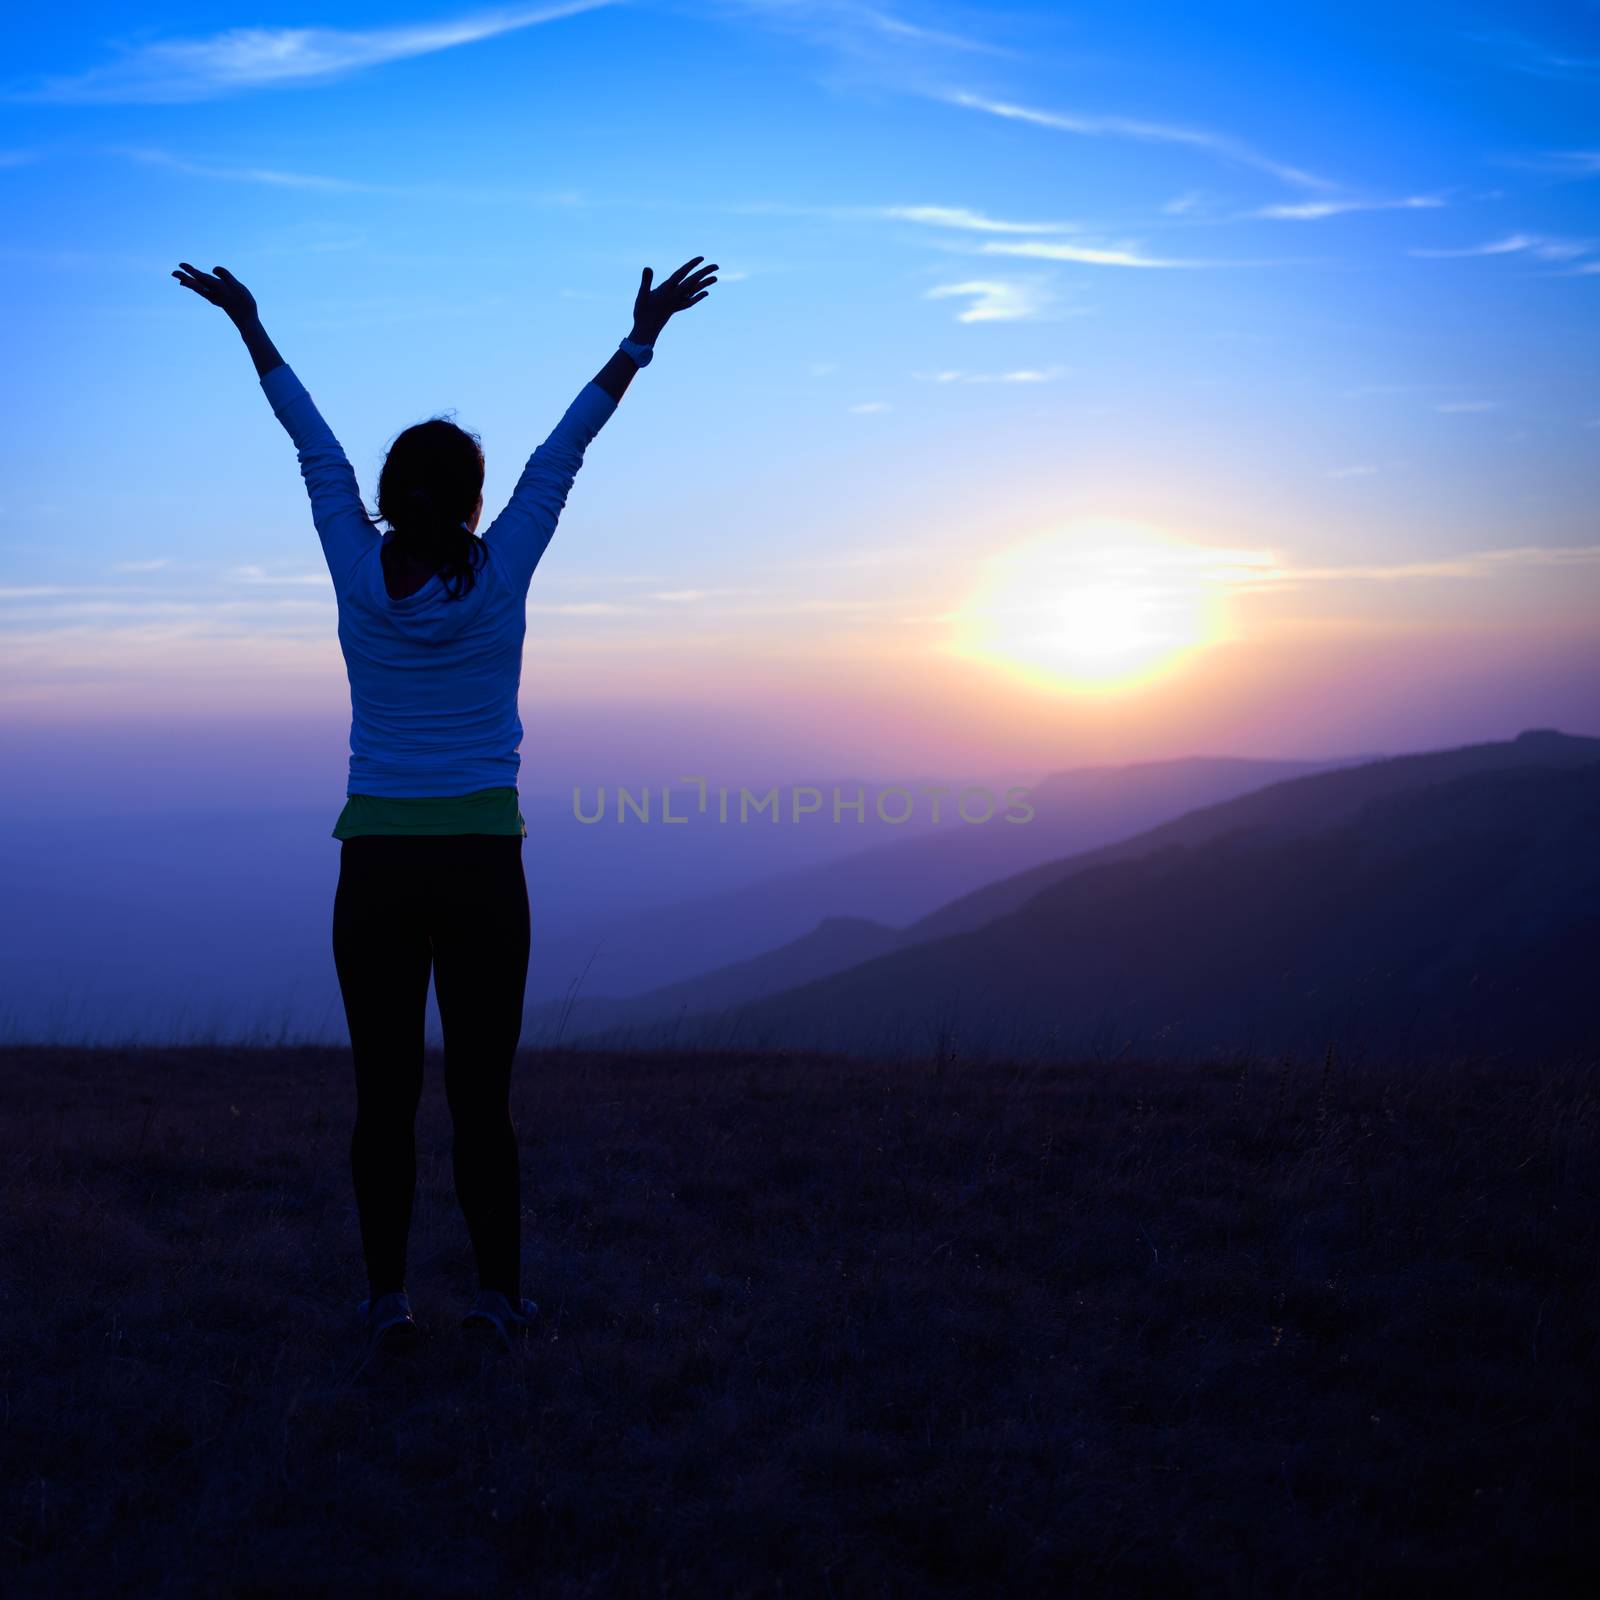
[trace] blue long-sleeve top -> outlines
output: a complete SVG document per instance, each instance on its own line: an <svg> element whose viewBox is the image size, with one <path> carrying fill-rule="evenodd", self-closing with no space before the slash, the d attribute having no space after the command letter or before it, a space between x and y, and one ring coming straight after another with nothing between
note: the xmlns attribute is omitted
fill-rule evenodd
<svg viewBox="0 0 1600 1600"><path fill-rule="evenodd" d="M284 363L261 375L261 386L296 447L312 513L336 594L339 638L350 684L352 712L348 793L389 797L457 796L517 783L522 726L517 705L526 622L526 598L534 569L549 543L588 444L616 408L616 399L590 381L528 460L507 505L482 536L486 556L470 592L451 600L437 575L406 598L392 598L386 588L380 551L395 535L380 533L363 508L355 476L343 450L295 373Z"/></svg>

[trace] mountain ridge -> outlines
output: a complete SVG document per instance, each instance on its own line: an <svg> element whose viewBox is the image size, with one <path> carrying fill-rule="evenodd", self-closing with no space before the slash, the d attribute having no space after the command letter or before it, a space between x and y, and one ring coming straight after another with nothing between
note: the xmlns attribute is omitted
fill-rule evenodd
<svg viewBox="0 0 1600 1600"><path fill-rule="evenodd" d="M1210 1044L1222 1043L1226 1007L1205 998L1204 983L1230 993L1281 1036L1291 1021L1284 1009L1235 981L1227 962L1181 981L1185 958L1157 938L1153 894L1182 892L1185 915L1230 940L1254 962L1270 961L1273 951L1227 915L1230 900L1264 918L1282 941L1307 940L1306 924L1282 898L1292 883L1308 907L1340 905L1352 939L1382 940L1384 872L1405 876L1363 832L1399 827L1425 857L1418 830L1440 833L1454 870L1484 876L1493 902L1524 929L1538 922L1538 899L1526 886L1497 881L1486 840L1495 831L1484 806L1505 805L1499 833L1524 856L1539 827L1523 803L1529 785L1557 796L1564 776L1577 773L1579 788L1600 772L1600 742L1541 732L1507 742L1384 760L1358 782L1344 769L1286 783L1332 783L1332 793L1289 792L1264 805L1258 792L1103 850L1090 852L1000 917L977 927L923 937L906 928L896 949L716 1015L679 1016L685 1031L746 1035L785 1045L802 1040L827 1048L857 1046L861 1028L804 1027L808 1009L839 1016L871 1012L881 1029L896 1016L909 1023L918 1009L937 1028L939 1008L958 1011L980 975L992 982L995 1001L978 1005L980 1014L1002 1003L1014 1026L1050 1026L1050 1007L1029 994L1020 974L1041 991L1052 981L1036 952L1057 942L1053 921L1074 927L1074 955L1100 986L1097 1003L1108 1019L1141 1009L1126 1002L1128 986L1162 977L1174 1013L1205 1018ZM1524 866L1566 909L1566 939L1587 926L1583 909L1562 887L1562 875L1600 890L1593 836L1569 828L1567 861ZM1424 983L1419 950L1409 949L1419 1004L1443 1004L1438 974ZM1450 882L1415 866L1431 895L1450 900ZM1344 878L1361 883L1373 904L1349 905ZM1281 893L1274 904L1249 890L1275 880ZM1095 963L1095 941L1116 949L1115 961ZM1417 928L1415 937L1449 938L1450 927ZM1300 1005L1336 1021L1322 998ZM1081 1033L1086 1001L1080 992L1072 1016ZM1463 927L1470 923L1471 901L1452 913ZM1094 929L1082 924L1080 907L1093 905ZM1003 1019L990 1014L976 1025L988 1033ZM1322 957L1344 972L1335 954Z"/></svg>

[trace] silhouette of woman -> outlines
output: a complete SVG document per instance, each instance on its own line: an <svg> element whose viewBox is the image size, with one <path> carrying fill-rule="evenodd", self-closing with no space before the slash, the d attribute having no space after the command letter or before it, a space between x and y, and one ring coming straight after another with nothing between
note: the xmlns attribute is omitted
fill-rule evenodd
<svg viewBox="0 0 1600 1600"><path fill-rule="evenodd" d="M267 398L294 443L333 584L352 704L347 802L332 833L343 842L332 919L333 949L352 1049L358 1100L350 1154L369 1293L360 1306L364 1359L418 1337L404 1281L415 1184L414 1118L420 1101L430 970L444 1034L446 1094L453 1122L453 1176L476 1258L480 1292L463 1320L508 1347L537 1311L520 1286L520 1169L508 1087L520 1033L530 945L529 907L520 851L525 833L516 786L522 730L517 704L529 582L555 528L587 446L613 411L670 318L707 296L717 267L697 255L655 287L643 268L630 333L527 461L509 503L480 538L484 460L477 437L438 417L396 436L379 477L376 518L366 513L350 463L302 384L267 337L250 291L223 266L208 274L184 262L171 276L228 315L242 335Z"/></svg>

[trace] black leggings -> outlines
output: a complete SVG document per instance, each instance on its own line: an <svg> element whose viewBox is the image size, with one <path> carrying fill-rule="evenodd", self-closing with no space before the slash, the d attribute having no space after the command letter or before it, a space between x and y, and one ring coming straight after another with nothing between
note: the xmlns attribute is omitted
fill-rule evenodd
<svg viewBox="0 0 1600 1600"><path fill-rule="evenodd" d="M371 835L343 840L333 915L333 948L352 1048L358 1097L351 1161L370 1295L402 1290L416 1179L414 1123L422 1089L427 993L431 968L444 1037L445 1087L454 1129L452 1157L456 1191L473 1245L481 1288L502 1290L515 1305L520 1291L520 1167L509 1098L510 1073L520 1036L530 949L530 917L519 835L460 834L431 836Z"/></svg>

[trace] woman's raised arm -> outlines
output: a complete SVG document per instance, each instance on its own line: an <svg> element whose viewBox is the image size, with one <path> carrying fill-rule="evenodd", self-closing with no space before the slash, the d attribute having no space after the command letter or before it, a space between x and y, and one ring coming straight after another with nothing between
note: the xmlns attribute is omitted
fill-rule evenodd
<svg viewBox="0 0 1600 1600"><path fill-rule="evenodd" d="M262 388L280 422L294 442L311 505L313 518L337 594L343 594L355 561L377 542L377 535L361 501L355 474L338 442L294 371L286 364L262 326L253 294L229 271L219 266L207 275L185 262L171 276L229 315L251 355Z"/></svg>
<svg viewBox="0 0 1600 1600"><path fill-rule="evenodd" d="M574 400L551 433L528 460L510 501L483 536L503 563L512 582L525 589L553 534L589 442L613 413L639 366L630 354L619 348ZM716 264L693 270L704 258L697 255L674 272L659 287L651 288L651 268L644 268L635 301L631 342L652 347L671 317L704 298L715 280Z"/></svg>

